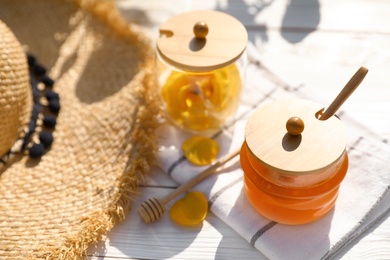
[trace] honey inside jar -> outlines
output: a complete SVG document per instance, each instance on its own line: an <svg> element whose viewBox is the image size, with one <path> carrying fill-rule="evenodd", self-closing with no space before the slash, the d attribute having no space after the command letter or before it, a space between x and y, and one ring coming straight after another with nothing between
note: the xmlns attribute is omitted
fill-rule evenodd
<svg viewBox="0 0 390 260"><path fill-rule="evenodd" d="M244 25L236 18L226 13L212 10L198 10L175 15L160 25L159 30L160 35L156 42L157 66L156 66L159 95L163 103L163 107L168 117L175 125L184 130L203 135L211 134L220 129L227 119L234 114L238 106L246 62L245 52L248 39L248 34Z"/></svg>
<svg viewBox="0 0 390 260"><path fill-rule="evenodd" d="M191 130L198 131L203 131L211 129L218 129L226 120L229 116L233 115L237 108L242 85L240 73L235 63L209 72L198 73L174 70L170 71L169 75L161 79L161 96L168 114L171 119L180 127Z"/></svg>
<svg viewBox="0 0 390 260"><path fill-rule="evenodd" d="M338 161L334 164L313 174L296 176L279 173L268 168L256 160L250 152L245 142L241 147L240 159L241 165L244 172L244 190L252 206L263 216L280 223L293 225L309 223L316 220L326 214L334 205L337 198L339 186L346 174L348 166L348 158L346 150Z"/></svg>

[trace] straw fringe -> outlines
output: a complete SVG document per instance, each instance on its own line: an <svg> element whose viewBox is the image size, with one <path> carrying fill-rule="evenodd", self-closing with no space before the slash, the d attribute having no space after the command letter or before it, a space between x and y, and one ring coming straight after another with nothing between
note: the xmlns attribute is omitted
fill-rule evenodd
<svg viewBox="0 0 390 260"><path fill-rule="evenodd" d="M160 109L156 106L157 100L155 92L151 87L153 83L153 72L145 68L147 70L143 79L142 86L138 88L137 99L146 99L139 102L145 104L139 108L138 118L144 124L136 124L134 131L129 141L134 145L132 150L138 151L129 162L124 174L117 180L116 187L115 197L106 210L99 210L88 215L81 217L80 222L81 227L79 231L64 238L60 238L49 245L42 246L28 259L82 259L87 255L87 251L89 246L105 239L107 234L116 223L124 220L129 211L140 181L156 162L156 141L155 137L151 132L158 127L158 117L161 113Z"/></svg>
<svg viewBox="0 0 390 260"><path fill-rule="evenodd" d="M109 26L121 37L128 39L134 44L145 45L140 49L145 50L143 57L148 57L149 59L142 70L145 73L142 81L135 89L133 94L140 105L136 112L137 123L135 122L130 136L123 142L129 142L132 144L131 151L132 156L128 161L125 171L117 180L111 195L111 201L106 209L101 209L79 218L79 231L71 231L66 235L62 235L54 239L48 244L42 245L27 258L30 259L83 259L87 254L88 247L93 244L105 239L108 231L118 222L124 220L130 208L139 183L143 179L145 174L149 171L151 166L156 163L156 140L153 132L158 125L158 116L162 114L157 105L156 91L154 89L154 74L151 68L153 68L153 56L150 52L150 48L145 48L146 37L140 35L138 39L134 39L134 34L126 23L122 20L116 12L113 1L74 0L82 9L89 11Z"/></svg>

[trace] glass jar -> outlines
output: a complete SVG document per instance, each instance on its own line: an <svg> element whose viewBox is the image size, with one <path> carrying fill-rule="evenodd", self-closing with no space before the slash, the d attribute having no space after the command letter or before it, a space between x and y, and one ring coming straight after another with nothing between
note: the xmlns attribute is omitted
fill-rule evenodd
<svg viewBox="0 0 390 260"><path fill-rule="evenodd" d="M236 62L221 68L210 71L201 72L189 71L183 71L167 64L159 57L158 79L159 89L164 107L169 118L179 127L188 130L200 132L219 129L227 119L234 115L238 107L244 76L244 61Z"/></svg>
<svg viewBox="0 0 390 260"><path fill-rule="evenodd" d="M331 210L334 205L338 195L339 187L347 172L348 166L348 158L346 150L340 159L333 165L323 170L306 175L291 175L282 173L268 168L254 159L249 152L245 142L241 148L240 157L241 166L244 172L244 190L247 197L253 207L263 216L279 223L296 225L308 223L317 220Z"/></svg>
<svg viewBox="0 0 390 260"><path fill-rule="evenodd" d="M192 132L205 133L219 129L236 111L239 103L241 90L244 82L246 61L245 51L247 40L247 34L245 28L239 21L227 14L215 11L194 11L173 17L160 27L160 37L157 41L157 48L156 52L157 58L156 71L160 97L168 118L178 127ZM227 25L230 30L226 30Z"/></svg>
<svg viewBox="0 0 390 260"><path fill-rule="evenodd" d="M279 223L294 225L309 223L318 219L331 210L337 199L339 187L347 172L348 166L348 156L346 150L346 134L342 123L337 117L332 117L326 120L320 120L316 117L321 109L320 105L313 102L301 100L287 100L272 103L258 110L249 118L245 132L245 140L241 148L240 161L244 174L244 191L251 205L263 216ZM291 127L291 117L295 120L299 119L302 125Z"/></svg>

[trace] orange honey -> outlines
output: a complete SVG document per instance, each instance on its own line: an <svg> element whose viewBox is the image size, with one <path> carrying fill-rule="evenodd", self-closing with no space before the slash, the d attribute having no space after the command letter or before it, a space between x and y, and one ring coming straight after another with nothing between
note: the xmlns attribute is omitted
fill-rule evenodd
<svg viewBox="0 0 390 260"><path fill-rule="evenodd" d="M240 159L241 165L244 172L244 189L247 197L254 208L263 216L279 223L294 225L308 223L316 220L324 215L331 210L334 205L338 195L339 187L346 174L348 166L348 158L346 150L342 155L335 163L326 168L314 173L303 175L292 175L278 172L268 168L256 159L251 153L245 141L241 148Z"/></svg>

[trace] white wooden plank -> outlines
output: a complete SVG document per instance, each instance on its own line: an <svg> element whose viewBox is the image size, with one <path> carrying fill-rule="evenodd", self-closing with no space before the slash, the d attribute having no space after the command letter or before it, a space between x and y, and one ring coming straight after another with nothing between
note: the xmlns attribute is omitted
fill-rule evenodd
<svg viewBox="0 0 390 260"><path fill-rule="evenodd" d="M229 0L221 1L197 0L192 2L191 9L199 9L208 8L223 11L231 14L236 17L247 26L256 28L256 25L264 24L271 28L283 28L287 30L312 29L316 28L327 31L343 31L348 32L353 31L385 33L390 33L390 19L387 18L390 11L389 2L382 0L346 0L342 1L334 0L280 0L276 1L268 0L263 1L245 0Z"/></svg>
<svg viewBox="0 0 390 260"><path fill-rule="evenodd" d="M354 241L350 245L340 252L336 259L352 260L359 259L390 259L390 212L380 221L375 225L365 232L366 235Z"/></svg>
<svg viewBox="0 0 390 260"><path fill-rule="evenodd" d="M256 25L265 25L271 29L283 28L287 30L300 30L317 29L325 31L358 32L390 34L390 19L388 19L390 8L388 1L382 0L346 0L342 1L334 0L280 0L276 1L268 0L261 1L249 0L166 0L149 0L145 1L133 0L116 0L118 6L123 15L130 21L134 21L147 26L155 26L160 24L173 15L186 11L204 9L213 9L225 12L234 16L247 26L256 29Z"/></svg>
<svg viewBox="0 0 390 260"><path fill-rule="evenodd" d="M104 259L114 258L118 259L200 259L266 259L260 252L251 246L233 230L222 222L210 212L206 219L201 225L194 227L186 227L178 226L170 220L168 211L158 222L150 224L144 224L137 214L136 209L140 203L150 196L162 196L171 191L170 189L150 188L145 188L141 190L143 195L134 206L134 210L129 215L128 220L115 226L110 233L106 242L90 247L89 254L93 256L92 259L98 259L104 257Z"/></svg>

